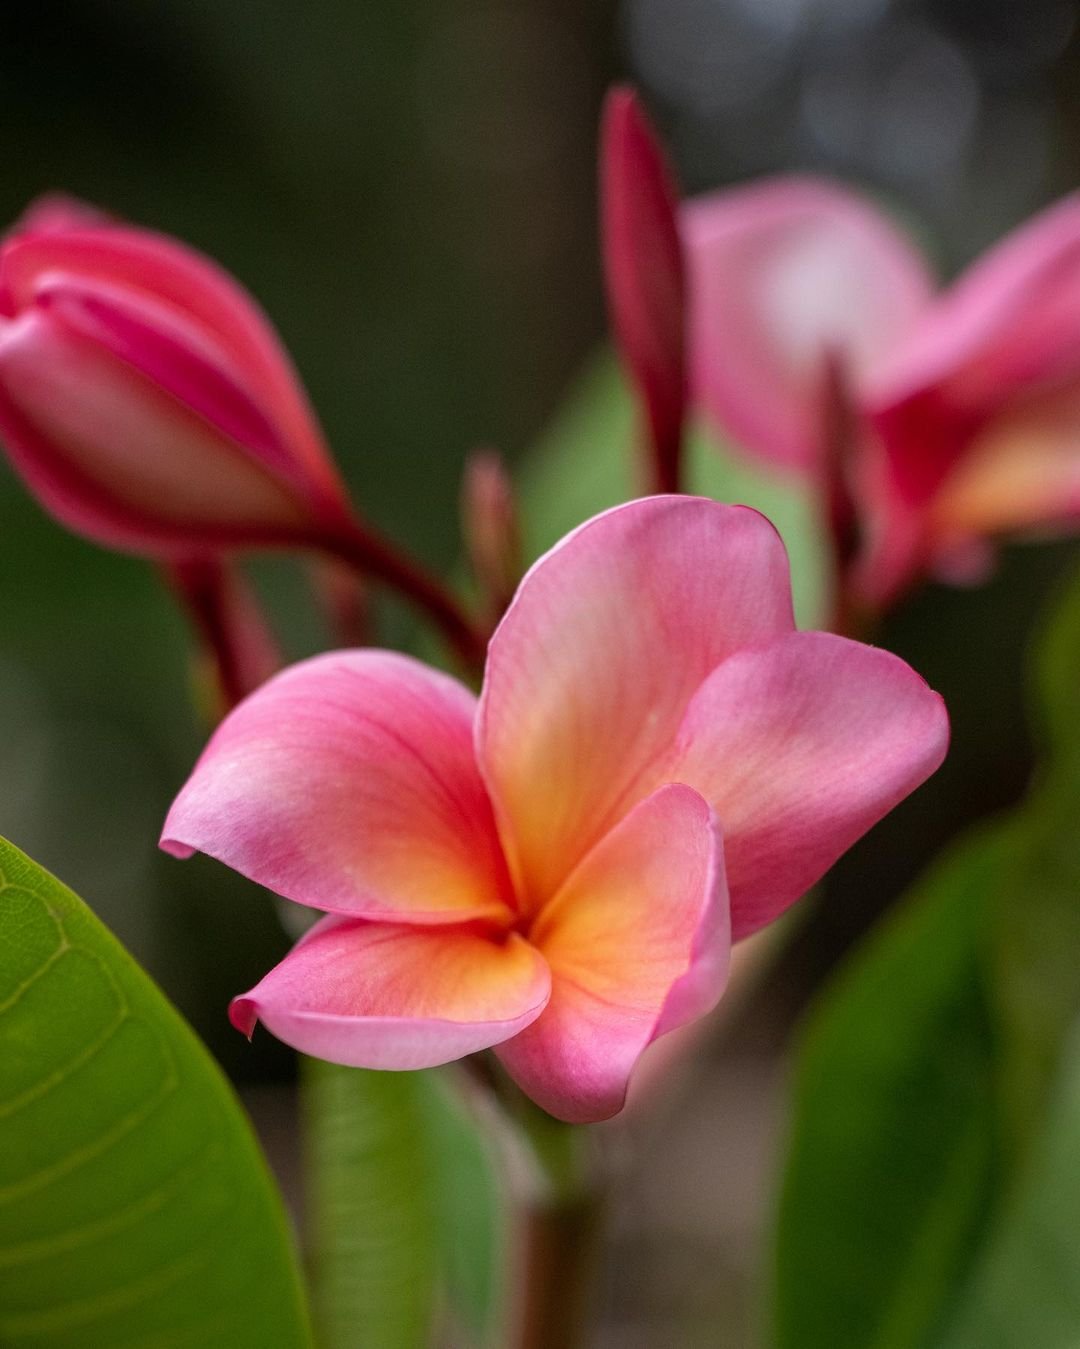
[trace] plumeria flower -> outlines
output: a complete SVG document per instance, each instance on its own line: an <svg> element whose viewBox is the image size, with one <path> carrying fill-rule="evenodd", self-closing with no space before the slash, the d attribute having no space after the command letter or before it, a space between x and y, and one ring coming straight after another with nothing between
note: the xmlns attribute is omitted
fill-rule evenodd
<svg viewBox="0 0 1080 1349"><path fill-rule="evenodd" d="M936 769L947 749L947 718L941 701L903 661L881 650L828 634L795 632L786 553L770 523L751 510L686 496L650 497L608 511L579 527L530 569L491 642L479 700L458 682L403 655L372 650L325 654L279 673L221 724L169 813L161 842L176 857L202 850L285 897L326 914L265 979L232 1003L231 1020L249 1035L259 1019L279 1038L307 1053L339 1063L385 1069L421 1069L491 1047L523 1090L550 1113L572 1122L597 1121L621 1109L633 1067L652 1040L712 1009L724 989L731 943L770 922L801 896L852 843Z"/></svg>
<svg viewBox="0 0 1080 1349"><path fill-rule="evenodd" d="M773 464L821 476L830 361L839 362L854 406L854 489L864 536L864 554L854 577L863 601L877 607L889 602L924 571L958 579L985 571L992 540L1009 533L1071 524L1080 519L1080 194L1051 207L983 256L954 285L937 294L926 264L905 237L867 200L825 180L783 177L685 202L679 216L689 276L690 379L695 398L721 429Z"/></svg>

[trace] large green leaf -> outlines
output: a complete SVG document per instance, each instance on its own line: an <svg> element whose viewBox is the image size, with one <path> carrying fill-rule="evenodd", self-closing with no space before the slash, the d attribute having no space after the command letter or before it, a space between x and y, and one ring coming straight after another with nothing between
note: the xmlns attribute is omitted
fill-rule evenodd
<svg viewBox="0 0 1080 1349"><path fill-rule="evenodd" d="M180 1016L77 897L7 842L0 840L0 1343L9 1349L204 1349L208 1347L293 1349L311 1345L299 1282L282 1206L247 1122L221 1073Z"/></svg>
<svg viewBox="0 0 1080 1349"><path fill-rule="evenodd" d="M1009 1198L1026 1175L1061 1068L1067 1037L1080 1009L1080 735L1080 580L1060 607L1038 654L1039 719L1048 740L1046 762L1026 802L964 844L924 882L835 982L809 1022L798 1057L793 1121L778 1219L772 1303L777 1349L916 1349L937 1344L967 1287L982 1285L997 1242L1008 1244ZM993 1341L1017 1349L1043 1343L1023 1338ZM1080 1289L1080 1263L1068 1275ZM1029 1312L1016 1308L1015 1324L1023 1324Z"/></svg>
<svg viewBox="0 0 1080 1349"><path fill-rule="evenodd" d="M1006 1208L983 1261L950 1331L942 1340L942 1349L1075 1349L1080 1342L1080 1076L1080 1039L1076 1039L1058 1083L1045 1126L1034 1147L1024 1174Z"/></svg>
<svg viewBox="0 0 1080 1349"><path fill-rule="evenodd" d="M519 476L528 556L535 557L592 514L639 495L644 489L644 459L637 449L637 416L633 397L614 356L605 349L591 361L544 435L526 457ZM753 506L769 517L783 536L790 556L797 615L803 627L821 623L825 601L825 556L814 504L804 484L752 466L698 426L687 439L684 489L722 501Z"/></svg>

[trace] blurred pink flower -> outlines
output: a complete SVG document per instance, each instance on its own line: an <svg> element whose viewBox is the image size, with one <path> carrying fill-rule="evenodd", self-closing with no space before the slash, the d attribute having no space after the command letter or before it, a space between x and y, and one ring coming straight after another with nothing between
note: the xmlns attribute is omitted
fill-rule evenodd
<svg viewBox="0 0 1080 1349"><path fill-rule="evenodd" d="M215 264L173 239L123 224L63 196L37 202L0 247L0 436L18 473L46 509L71 529L102 544L167 559L213 548L305 543L344 531L348 516L344 493L295 372L268 321L249 295Z"/></svg>
<svg viewBox="0 0 1080 1349"><path fill-rule="evenodd" d="M863 600L879 606L890 601L923 570L958 577L979 571L988 557L987 540L1014 531L1080 519L1080 197L1070 197L1034 219L976 262L954 285L937 295L923 260L883 213L848 189L810 178L781 178L692 200L682 207L681 225L689 278L691 383L694 396L717 424L754 453L780 466L823 475L829 362L838 363L852 398L855 421L852 488L861 518L864 544L854 580Z"/></svg>
<svg viewBox="0 0 1080 1349"><path fill-rule="evenodd" d="M936 769L947 747L947 719L941 700L901 659L834 635L794 631L786 553L772 526L755 511L671 495L622 505L582 525L532 567L491 642L481 696L404 655L372 650L321 655L273 678L222 722L169 813L161 844L177 857L206 852L278 893L328 915L230 1012L237 1027L250 1034L257 1020L303 1052L344 1064L397 1069L428 1067L492 1046L511 1075L543 1108L568 1121L594 1121L620 1110L633 1066L651 1040L708 1012L725 987L730 942L768 924L810 887L844 850Z"/></svg>

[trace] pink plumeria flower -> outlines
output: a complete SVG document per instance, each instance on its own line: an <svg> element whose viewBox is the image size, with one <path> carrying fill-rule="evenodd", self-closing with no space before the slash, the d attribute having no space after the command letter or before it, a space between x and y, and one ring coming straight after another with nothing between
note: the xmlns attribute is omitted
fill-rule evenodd
<svg viewBox="0 0 1080 1349"><path fill-rule="evenodd" d="M695 398L719 425L752 452L779 466L820 473L827 362L839 359L853 396L857 425L855 482L867 549L856 577L864 600L877 606L891 601L924 570L960 578L986 562L989 540L1014 531L1073 523L1080 517L1080 196L1070 197L1038 216L976 262L954 285L937 295L925 262L883 213L854 193L825 180L783 177L689 201L680 214L690 287L690 376Z"/></svg>
<svg viewBox="0 0 1080 1349"><path fill-rule="evenodd" d="M279 965L231 1006L233 1024L250 1034L257 1020L299 1050L334 1062L383 1069L420 1069L492 1047L522 1089L550 1113L569 1121L596 1121L621 1109L631 1071L650 1041L712 1009L724 990L730 943L770 922L811 887L842 852L937 768L947 748L947 718L941 701L903 661L881 650L828 634L794 631L786 551L771 525L756 512L695 497L650 497L610 510L579 527L531 568L491 642L480 700L457 682L403 655L371 650L322 655L277 675L225 718L170 811L161 842L177 857L201 850L289 899L327 913Z"/></svg>
<svg viewBox="0 0 1080 1349"><path fill-rule="evenodd" d="M251 297L215 264L174 239L118 222L76 202L54 197L38 203L0 246L0 437L17 471L44 507L70 529L104 545L168 559L212 548L308 543L347 531L345 495L299 381L269 322Z"/></svg>

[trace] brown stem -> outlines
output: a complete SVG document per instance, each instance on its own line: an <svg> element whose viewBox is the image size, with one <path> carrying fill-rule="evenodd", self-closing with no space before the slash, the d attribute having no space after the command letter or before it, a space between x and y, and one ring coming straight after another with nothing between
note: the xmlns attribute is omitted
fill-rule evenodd
<svg viewBox="0 0 1080 1349"><path fill-rule="evenodd" d="M596 1137L589 1128L561 1123L536 1106L505 1074L496 1068L496 1091L505 1119L512 1124L532 1163L522 1174L518 1207L518 1276L513 1285L517 1292L508 1342L516 1349L577 1349L586 1342L593 1305L592 1293L599 1257L606 1191L597 1163Z"/></svg>
<svg viewBox="0 0 1080 1349"><path fill-rule="evenodd" d="M323 547L359 571L387 585L408 599L439 629L449 645L470 672L482 671L486 649L486 637L449 589L418 563L368 526L351 525L339 532L328 536L323 541Z"/></svg>
<svg viewBox="0 0 1080 1349"><path fill-rule="evenodd" d="M523 1214L522 1250L524 1266L517 1332L512 1342L516 1349L577 1349L586 1343L593 1303L592 1294L602 1222L602 1205L596 1193L582 1192L577 1195L530 1208Z"/></svg>

